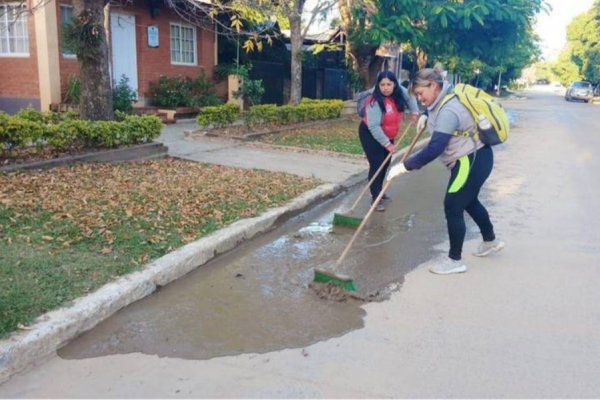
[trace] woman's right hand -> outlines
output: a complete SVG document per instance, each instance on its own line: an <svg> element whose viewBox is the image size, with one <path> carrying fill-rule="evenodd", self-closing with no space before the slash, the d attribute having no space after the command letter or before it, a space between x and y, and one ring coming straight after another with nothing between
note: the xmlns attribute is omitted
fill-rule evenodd
<svg viewBox="0 0 600 400"><path fill-rule="evenodd" d="M390 153L394 153L396 150L396 148L394 144L390 142L385 146L385 149Z"/></svg>

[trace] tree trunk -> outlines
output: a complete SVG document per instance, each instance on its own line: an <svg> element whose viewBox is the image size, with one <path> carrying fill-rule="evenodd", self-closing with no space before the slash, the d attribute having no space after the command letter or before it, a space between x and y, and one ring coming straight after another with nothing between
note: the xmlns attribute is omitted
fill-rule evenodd
<svg viewBox="0 0 600 400"><path fill-rule="evenodd" d="M381 67L383 60L380 58L376 57L376 47L364 44L359 48L354 47L353 44L348 41L346 43L346 52L352 62L352 68L358 73L363 88L371 87Z"/></svg>
<svg viewBox="0 0 600 400"><path fill-rule="evenodd" d="M355 47L351 41L347 39L345 49L346 57L351 63L353 70L357 72L360 78L363 89L371 86L381 65L381 60L375 57L376 46L371 46L362 42L359 48ZM351 32L353 20L351 12L352 0L337 0L338 10L340 15L341 25L347 34Z"/></svg>
<svg viewBox="0 0 600 400"><path fill-rule="evenodd" d="M357 71L361 80L363 89L370 87L372 82L370 70L370 60L366 58L356 56L357 66Z"/></svg>
<svg viewBox="0 0 600 400"><path fill-rule="evenodd" d="M420 48L415 49L415 57L416 63L418 70L424 69L427 63L427 53Z"/></svg>
<svg viewBox="0 0 600 400"><path fill-rule="evenodd" d="M114 118L112 95L112 85L109 72L109 66L108 37L106 29L98 29L97 34L101 37L96 54L89 57L78 57L80 72L81 87L80 110L81 118L89 120L113 120ZM73 12L74 22L79 17L83 15L89 16L89 22L97 26L104 27L104 8L107 3L103 0L73 0Z"/></svg>
<svg viewBox="0 0 600 400"><path fill-rule="evenodd" d="M290 22L291 58L291 85L290 104L296 105L300 102L302 94L302 45L303 39L301 21L302 11L304 7L304 0L299 0L294 4L294 8L290 14L289 18Z"/></svg>

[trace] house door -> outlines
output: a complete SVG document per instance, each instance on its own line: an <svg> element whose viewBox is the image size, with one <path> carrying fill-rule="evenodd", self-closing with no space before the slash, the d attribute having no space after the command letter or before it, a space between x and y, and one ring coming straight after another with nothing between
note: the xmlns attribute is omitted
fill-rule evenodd
<svg viewBox="0 0 600 400"><path fill-rule="evenodd" d="M111 13L111 38L112 60L112 68L113 86L117 86L123 75L127 77L129 86L137 93L138 85L136 48L135 17L130 15Z"/></svg>

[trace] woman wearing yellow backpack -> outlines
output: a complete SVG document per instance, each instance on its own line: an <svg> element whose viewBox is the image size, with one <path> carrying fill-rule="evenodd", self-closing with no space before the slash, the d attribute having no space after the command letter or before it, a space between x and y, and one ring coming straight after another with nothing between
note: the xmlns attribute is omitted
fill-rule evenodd
<svg viewBox="0 0 600 400"><path fill-rule="evenodd" d="M419 169L437 158L450 170L450 177L444 200L444 207L450 243L448 255L439 260L430 268L431 273L446 274L465 272L467 268L462 261L462 249L466 232L464 214L465 210L479 227L483 240L474 255L482 257L496 252L504 248L504 243L496 238L488 212L478 199L479 191L493 169L493 153L491 147L481 142L477 135L473 135L477 130L477 123L468 109L459 102L457 98L446 98L452 91L452 86L443 78L443 71L439 68L419 70L413 81L412 89L418 101L427 108L428 116L422 116L417 125L418 131L426 125L431 134L431 140L422 150L410 157L406 161L391 168L387 180L411 170Z"/></svg>

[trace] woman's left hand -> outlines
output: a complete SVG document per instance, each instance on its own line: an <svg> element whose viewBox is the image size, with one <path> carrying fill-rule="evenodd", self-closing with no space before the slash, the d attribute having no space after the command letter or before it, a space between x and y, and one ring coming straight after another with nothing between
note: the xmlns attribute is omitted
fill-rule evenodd
<svg viewBox="0 0 600 400"><path fill-rule="evenodd" d="M386 181L389 181L394 178L400 175L406 174L408 171L405 166L404 163L401 162L391 167L386 178Z"/></svg>
<svg viewBox="0 0 600 400"><path fill-rule="evenodd" d="M386 150L390 153L394 153L396 149L395 145L393 143L389 142L385 147Z"/></svg>

